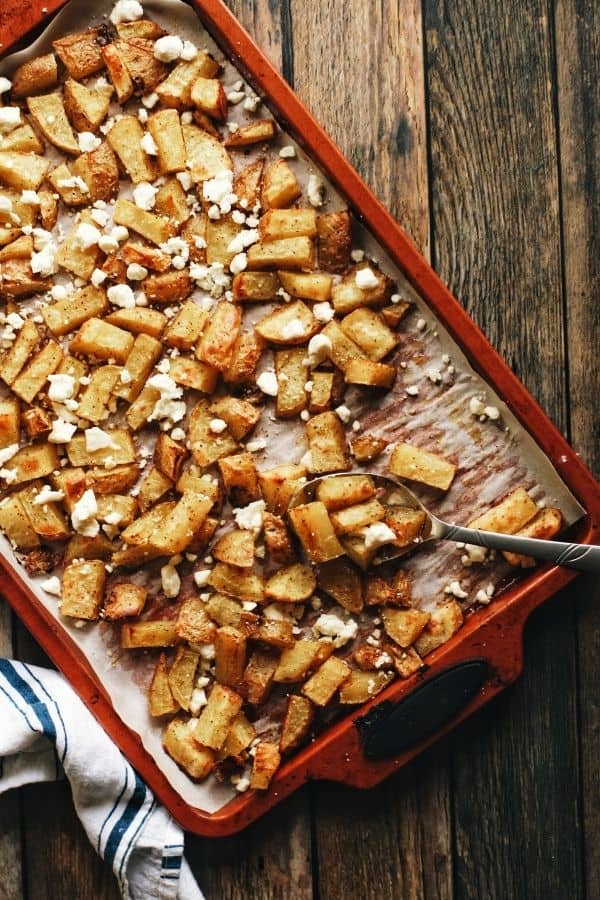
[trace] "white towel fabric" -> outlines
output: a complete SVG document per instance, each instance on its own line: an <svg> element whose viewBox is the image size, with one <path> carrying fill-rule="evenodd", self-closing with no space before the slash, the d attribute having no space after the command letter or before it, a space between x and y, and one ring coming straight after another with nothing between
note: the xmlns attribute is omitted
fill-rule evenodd
<svg viewBox="0 0 600 900"><path fill-rule="evenodd" d="M183 854L183 832L125 759L62 676L57 672L0 658L0 793L27 783L57 780L65 774L70 783L77 813L94 848L112 868L125 900L204 900Z"/></svg>

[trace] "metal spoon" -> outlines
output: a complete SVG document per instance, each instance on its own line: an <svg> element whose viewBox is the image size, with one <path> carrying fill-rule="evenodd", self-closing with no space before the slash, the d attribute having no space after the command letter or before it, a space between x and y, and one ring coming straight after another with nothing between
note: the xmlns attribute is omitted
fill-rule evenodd
<svg viewBox="0 0 600 900"><path fill-rule="evenodd" d="M474 529L447 523L434 516L405 485L390 477L372 473L351 473L369 475L378 487L378 497L383 504L419 510L426 514L417 537L408 546L383 545L372 560L371 565L379 565L409 553L431 540L450 540L502 551L509 551L592 573L600 573L600 546L594 546L531 538ZM289 504L291 508L314 500L317 484L342 475L330 474L311 479L295 491ZM350 473L344 473L345 478Z"/></svg>

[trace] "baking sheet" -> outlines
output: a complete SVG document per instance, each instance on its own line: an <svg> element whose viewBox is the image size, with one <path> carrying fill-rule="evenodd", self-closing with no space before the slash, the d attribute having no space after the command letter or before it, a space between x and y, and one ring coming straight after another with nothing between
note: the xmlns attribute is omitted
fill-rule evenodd
<svg viewBox="0 0 600 900"><path fill-rule="evenodd" d="M352 412L347 429L352 436L352 422L359 421L361 429L383 436L391 443L400 439L437 449L457 460L459 467L452 489L443 497L425 489L417 492L439 517L464 524L519 484L525 486L537 502L560 507L568 526L585 513L536 444L492 390L473 369L445 329L364 227L354 222L355 246L361 247L397 282L400 295L415 305L400 327L401 340L395 359L402 364L394 390L373 402L374 392L356 389L347 392L346 404ZM212 778L199 785L193 783L162 750L160 725L149 717L145 693L155 660L154 653L120 651L113 627L107 625L76 627L58 616L56 599L41 591L38 579L27 577L4 538L0 537L0 549L55 619L70 633L106 690L118 714L141 738L142 742L170 783L190 805L214 813L236 794L230 784L220 784ZM497 558L482 566L465 567L461 561L462 551L452 544L433 544L401 564L412 575L414 599L425 609L445 598L444 588L456 579L467 594L463 606L471 606L480 587L501 585L512 570ZM143 4L147 13L164 27L214 54L224 65L223 79L227 93L242 76L227 62L199 21L193 10L177 0L153 0ZM48 51L52 40L61 34L97 23L109 14L113 4L105 0L95 3L92 18L87 0L72 0L32 46L0 62L0 74L8 74L28 57ZM255 455L258 469L301 459L306 449L302 422L277 421L268 408L251 438L265 437L267 448ZM294 144L298 158L289 161L304 188L310 175L316 172L326 185L327 181L285 131L281 133L270 152L275 156L283 145ZM474 395L501 412L498 421L481 421L470 413L469 402ZM327 185L325 212L346 206L331 185ZM265 305L244 310L245 325L264 315ZM229 116L242 124L253 119L239 103ZM370 467L374 471L386 472L389 451ZM307 631L316 614L309 609L299 625ZM199 303L207 302L200 290L194 294ZM262 367L272 366L267 354ZM416 395L407 393L407 388L417 388ZM252 158L242 155L244 166ZM267 717L261 725L272 727ZM363 624L373 621L365 614Z"/></svg>

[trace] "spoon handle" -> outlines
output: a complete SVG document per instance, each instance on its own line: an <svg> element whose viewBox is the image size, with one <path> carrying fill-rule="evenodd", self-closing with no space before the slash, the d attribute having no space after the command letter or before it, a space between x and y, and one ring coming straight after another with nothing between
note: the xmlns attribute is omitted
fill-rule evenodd
<svg viewBox="0 0 600 900"><path fill-rule="evenodd" d="M443 539L467 543L492 549L522 554L591 573L600 573L600 546L594 546L530 538L472 529L440 522L441 528L438 536Z"/></svg>

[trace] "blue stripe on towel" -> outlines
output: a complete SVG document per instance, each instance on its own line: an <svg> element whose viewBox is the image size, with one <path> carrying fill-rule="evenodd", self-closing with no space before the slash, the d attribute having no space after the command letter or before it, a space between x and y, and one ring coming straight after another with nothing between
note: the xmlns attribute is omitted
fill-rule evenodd
<svg viewBox="0 0 600 900"><path fill-rule="evenodd" d="M106 843L104 857L108 864L112 866L116 854L120 843L125 834L138 814L147 796L147 790L145 785L135 772L135 788L122 815L113 827Z"/></svg>

